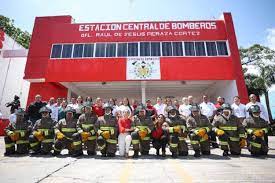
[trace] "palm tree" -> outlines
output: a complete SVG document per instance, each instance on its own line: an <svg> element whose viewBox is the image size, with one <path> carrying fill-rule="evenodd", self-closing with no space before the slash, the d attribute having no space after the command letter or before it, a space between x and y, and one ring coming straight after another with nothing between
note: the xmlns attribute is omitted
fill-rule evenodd
<svg viewBox="0 0 275 183"><path fill-rule="evenodd" d="M259 73L259 75L248 73L245 74L245 80L249 93L253 93L259 96L260 95L264 95L266 100L266 104L270 122L272 122L272 116L269 99L269 94L268 92L270 87L274 84L275 84L275 79L274 75L275 71L275 66L259 64L260 65L257 65Z"/></svg>

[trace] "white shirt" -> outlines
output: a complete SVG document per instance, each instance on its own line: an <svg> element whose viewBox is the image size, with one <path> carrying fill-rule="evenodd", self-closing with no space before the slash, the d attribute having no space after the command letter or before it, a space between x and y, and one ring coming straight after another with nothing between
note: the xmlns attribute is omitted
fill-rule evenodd
<svg viewBox="0 0 275 183"><path fill-rule="evenodd" d="M269 122L269 119L268 114L264 106L259 102L254 103L250 102L246 104L246 112L247 110L246 115L246 117L249 117L249 114L248 109L253 105L257 105L259 106L261 111L260 113L260 117L264 119L264 120Z"/></svg>
<svg viewBox="0 0 275 183"><path fill-rule="evenodd" d="M117 113L118 113L120 117L122 115L122 111L128 110L130 115L132 114L132 112L129 106L121 105L116 108L117 109Z"/></svg>
<svg viewBox="0 0 275 183"><path fill-rule="evenodd" d="M118 106L116 105L114 105L113 108L112 112L113 116L116 116Z"/></svg>
<svg viewBox="0 0 275 183"><path fill-rule="evenodd" d="M155 110L156 108L157 114L157 115L161 115L160 114L164 115L165 114L165 110L166 104L160 103L162 104L158 104L158 103L154 105Z"/></svg>
<svg viewBox="0 0 275 183"><path fill-rule="evenodd" d="M245 118L246 116L246 107L245 105L240 103L239 105L238 105L234 103L231 105L233 115L234 115L239 118Z"/></svg>
<svg viewBox="0 0 275 183"><path fill-rule="evenodd" d="M202 114L208 117L213 116L215 110L217 110L214 104L210 102L204 103L206 102L203 102L199 105L201 109L201 114Z"/></svg>
<svg viewBox="0 0 275 183"><path fill-rule="evenodd" d="M9 120L11 124L15 124L16 120L16 116L15 113L13 113L9 116Z"/></svg>
<svg viewBox="0 0 275 183"><path fill-rule="evenodd" d="M191 114L190 107L191 106L183 104L181 105L180 105L179 109L179 113L184 116L186 117L190 115Z"/></svg>
<svg viewBox="0 0 275 183"><path fill-rule="evenodd" d="M51 117L54 121L58 121L58 115L59 107L55 104L49 105L51 104L47 104L46 107L50 108L52 112L51 113Z"/></svg>

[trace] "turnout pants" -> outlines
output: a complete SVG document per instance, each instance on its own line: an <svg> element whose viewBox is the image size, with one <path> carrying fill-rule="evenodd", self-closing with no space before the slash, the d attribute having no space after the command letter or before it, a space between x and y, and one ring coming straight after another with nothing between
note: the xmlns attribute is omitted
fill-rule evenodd
<svg viewBox="0 0 275 183"><path fill-rule="evenodd" d="M67 149L69 150L69 154L71 155L79 153L82 151L82 145L80 137L80 135L76 133L72 135L72 138L66 137L60 140L58 139L57 138L54 144L54 151L58 153L58 152L60 153L63 149Z"/></svg>
<svg viewBox="0 0 275 183"><path fill-rule="evenodd" d="M29 141L25 139L21 139L14 142L12 141L10 137L6 136L4 138L6 154L14 154L15 152L21 154L25 154L29 152Z"/></svg>
<svg viewBox="0 0 275 183"><path fill-rule="evenodd" d="M240 143L239 145L240 139L239 137L229 137L229 136L225 134L221 136L220 135L219 139L221 147L222 150L229 151L230 149L231 154L240 154L241 152Z"/></svg>
<svg viewBox="0 0 275 183"><path fill-rule="evenodd" d="M50 153L53 148L53 145L54 140L53 136L52 138L47 138L46 140L46 138L42 141L38 141L36 137L34 135L30 135L29 139L31 151L32 149L34 152L38 152L41 151L43 153Z"/></svg>

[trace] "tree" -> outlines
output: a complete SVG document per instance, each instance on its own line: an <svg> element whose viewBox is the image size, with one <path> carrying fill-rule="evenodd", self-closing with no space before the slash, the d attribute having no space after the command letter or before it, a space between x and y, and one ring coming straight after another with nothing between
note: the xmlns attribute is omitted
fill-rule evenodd
<svg viewBox="0 0 275 183"><path fill-rule="evenodd" d="M28 49L29 47L31 36L31 34L26 31L22 31L21 29L14 26L14 20L12 20L2 15L0 15L0 29L1 29L7 34L11 37L17 42L25 48Z"/></svg>
<svg viewBox="0 0 275 183"><path fill-rule="evenodd" d="M240 54L243 68L246 85L249 93L253 93L259 96L260 95L264 95L266 100L266 104L269 117L269 120L272 121L272 115L269 100L269 96L268 92L270 87L274 84L275 84L275 75L274 77L275 69L275 51L267 47L259 45L260 44L256 44L246 49L240 47ZM254 70L253 72L250 70Z"/></svg>

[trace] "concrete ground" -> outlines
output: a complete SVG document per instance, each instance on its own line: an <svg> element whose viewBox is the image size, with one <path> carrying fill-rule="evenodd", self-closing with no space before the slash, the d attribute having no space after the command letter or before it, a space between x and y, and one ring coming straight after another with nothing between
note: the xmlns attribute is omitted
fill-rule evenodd
<svg viewBox="0 0 275 183"><path fill-rule="evenodd" d="M225 157L221 156L222 152L220 149L211 149L212 155L207 157L203 156L197 160L193 156L193 151L189 150L189 156L184 158L172 159L169 156L165 158L158 158L154 156L155 150L151 149L149 156L138 159L127 159L119 157L111 158L101 158L99 153L94 157L83 156L78 158L72 158L66 155L58 157L46 156L38 156L34 157L26 156L22 156L4 157L4 142L3 137L0 137L0 182L4 183L13 182L44 182L71 182L105 182L154 182L158 183L163 182L167 183L174 182L275 182L275 137L270 137L269 140L270 151L268 156L259 158L251 157L246 149L242 150L243 155L239 157ZM62 153L66 153L66 149Z"/></svg>

